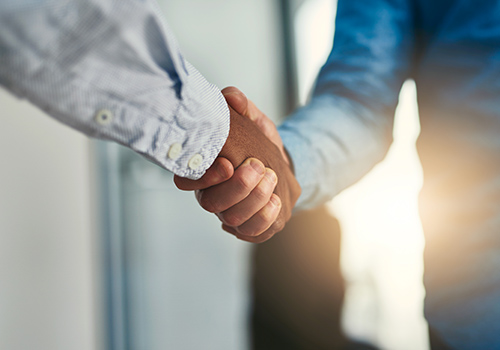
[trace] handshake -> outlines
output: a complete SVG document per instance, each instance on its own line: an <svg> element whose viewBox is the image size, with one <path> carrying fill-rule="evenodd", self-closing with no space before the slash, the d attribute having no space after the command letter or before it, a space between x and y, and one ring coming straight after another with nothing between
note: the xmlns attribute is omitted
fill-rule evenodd
<svg viewBox="0 0 500 350"><path fill-rule="evenodd" d="M265 115L240 91L232 86L221 90L230 108L230 133L218 157L200 180L191 180L175 176L174 181L177 187L182 190L193 190L200 205L206 210L216 215L222 223L222 228L242 240L254 243L260 243L269 239L276 233L282 230L286 222L290 219L293 208L301 192L300 187L291 169L291 163L286 153L281 139L273 122Z"/></svg>

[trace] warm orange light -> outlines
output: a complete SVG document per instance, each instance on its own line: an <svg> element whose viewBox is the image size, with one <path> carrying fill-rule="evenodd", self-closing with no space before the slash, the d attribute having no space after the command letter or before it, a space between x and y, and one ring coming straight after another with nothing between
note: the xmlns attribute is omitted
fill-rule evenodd
<svg viewBox="0 0 500 350"><path fill-rule="evenodd" d="M400 349L403 344L406 349L422 350L427 348L426 324L422 314L424 290L422 285L424 240L418 213L418 203L417 198L422 182L422 174L415 147L416 138L419 132L415 83L407 82L402 90L395 123L394 142L385 160L360 182L342 193L333 201L330 207L341 222L343 242L342 253L342 267L348 283L345 306L344 319L345 327L352 335L374 341L383 349Z"/></svg>

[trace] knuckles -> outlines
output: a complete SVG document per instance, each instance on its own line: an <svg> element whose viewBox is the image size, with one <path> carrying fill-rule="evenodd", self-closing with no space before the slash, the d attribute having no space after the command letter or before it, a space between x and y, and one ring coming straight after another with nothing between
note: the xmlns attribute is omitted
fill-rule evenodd
<svg viewBox="0 0 500 350"><path fill-rule="evenodd" d="M240 226L242 227L238 227L237 230L241 235L248 237L254 237L259 235L260 233L261 232L257 232L252 229L249 228L245 226Z"/></svg>
<svg viewBox="0 0 500 350"><path fill-rule="evenodd" d="M285 226L286 222L281 216L277 218L273 224L272 224L270 229L273 231L273 234L277 233L283 230Z"/></svg>
<svg viewBox="0 0 500 350"><path fill-rule="evenodd" d="M237 192L250 192L255 186L257 182L257 178L251 174L239 172L233 176L233 180L237 189Z"/></svg>
<svg viewBox="0 0 500 350"><path fill-rule="evenodd" d="M273 192L273 188L265 185L261 182L252 192L252 196L260 203L268 201Z"/></svg>
<svg viewBox="0 0 500 350"><path fill-rule="evenodd" d="M239 215L235 213L222 213L218 216L227 226L236 227L240 226L241 225L245 222L244 218Z"/></svg>
<svg viewBox="0 0 500 350"><path fill-rule="evenodd" d="M197 199L201 207L205 210L211 213L215 213L219 211L218 207L216 203L215 204L213 198L205 192L204 191L200 191L197 196Z"/></svg>

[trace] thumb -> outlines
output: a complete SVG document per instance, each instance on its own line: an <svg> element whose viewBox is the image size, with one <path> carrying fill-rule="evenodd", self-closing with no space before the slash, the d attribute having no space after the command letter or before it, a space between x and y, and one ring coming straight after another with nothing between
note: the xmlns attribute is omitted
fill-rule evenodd
<svg viewBox="0 0 500 350"><path fill-rule="evenodd" d="M275 126L273 122L250 100L246 96L245 94L235 87L226 87L222 92L228 104L239 114L252 120L258 127L265 136L274 141L276 137Z"/></svg>
<svg viewBox="0 0 500 350"><path fill-rule="evenodd" d="M249 115L248 106L248 100L244 93L235 87L226 87L221 91L227 102L238 114L242 115L251 119Z"/></svg>
<svg viewBox="0 0 500 350"><path fill-rule="evenodd" d="M192 180L185 178L180 177L176 175L174 177L174 182L178 189L186 191L197 190L205 189L219 184L231 178L234 172L234 169L231 163L228 159L222 157L218 157L214 162L211 167L207 170L203 177L198 180Z"/></svg>

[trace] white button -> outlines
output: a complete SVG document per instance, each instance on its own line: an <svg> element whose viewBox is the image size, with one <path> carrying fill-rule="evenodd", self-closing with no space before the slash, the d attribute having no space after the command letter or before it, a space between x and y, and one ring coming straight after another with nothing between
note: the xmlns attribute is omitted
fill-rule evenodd
<svg viewBox="0 0 500 350"><path fill-rule="evenodd" d="M114 117L112 112L108 110L104 109L103 109L99 111L98 111L95 117L96 122L102 125L107 125L111 123Z"/></svg>
<svg viewBox="0 0 500 350"><path fill-rule="evenodd" d="M182 145L178 143L173 143L175 144L172 144L168 152L168 158L172 159L173 160L177 159L180 155L182 151Z"/></svg>
<svg viewBox="0 0 500 350"><path fill-rule="evenodd" d="M190 160L188 164L189 168L193 170L195 170L201 166L203 159L203 157L199 154L195 154Z"/></svg>

